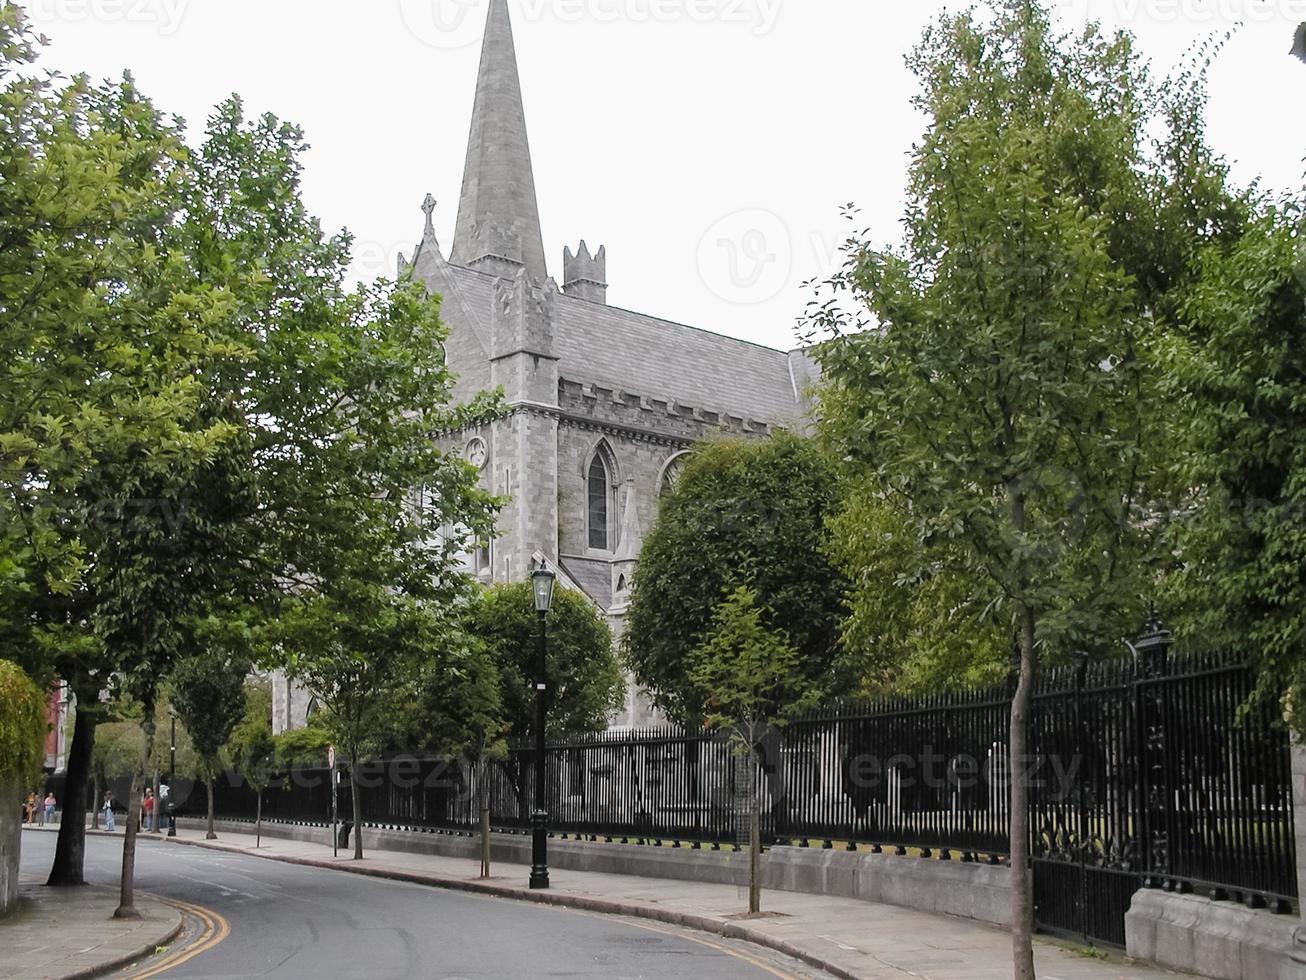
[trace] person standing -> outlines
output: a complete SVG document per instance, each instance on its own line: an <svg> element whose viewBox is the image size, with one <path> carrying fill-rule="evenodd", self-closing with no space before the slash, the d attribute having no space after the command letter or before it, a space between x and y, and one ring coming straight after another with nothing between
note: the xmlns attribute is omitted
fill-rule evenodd
<svg viewBox="0 0 1306 980"><path fill-rule="evenodd" d="M144 828L147 832L153 830L153 815L155 807L155 799L151 788L144 789L144 797L142 805L144 822Z"/></svg>
<svg viewBox="0 0 1306 980"><path fill-rule="evenodd" d="M113 808L113 796L111 791L106 791L102 808L104 816L104 829L111 833L115 831Z"/></svg>
<svg viewBox="0 0 1306 980"><path fill-rule="evenodd" d="M56 798L52 791L49 791L44 800L44 822L48 824L53 822L53 820L57 804Z"/></svg>
<svg viewBox="0 0 1306 980"><path fill-rule="evenodd" d="M29 792L24 805L24 823L29 825L33 824L37 798L35 792Z"/></svg>

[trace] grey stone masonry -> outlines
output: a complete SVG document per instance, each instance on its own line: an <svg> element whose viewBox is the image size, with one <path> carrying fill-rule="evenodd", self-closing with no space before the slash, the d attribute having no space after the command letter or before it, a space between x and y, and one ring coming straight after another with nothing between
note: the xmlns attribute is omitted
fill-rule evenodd
<svg viewBox="0 0 1306 980"><path fill-rule="evenodd" d="M606 270L606 249L603 245L592 256L586 242L581 240L577 254L573 255L569 247L564 250L564 264L563 291L569 296L596 303L605 304L607 287Z"/></svg>

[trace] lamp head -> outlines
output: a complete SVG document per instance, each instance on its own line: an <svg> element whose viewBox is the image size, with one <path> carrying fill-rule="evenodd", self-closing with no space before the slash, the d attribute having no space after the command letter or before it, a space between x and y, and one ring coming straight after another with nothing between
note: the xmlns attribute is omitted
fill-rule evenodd
<svg viewBox="0 0 1306 980"><path fill-rule="evenodd" d="M539 568L532 573L532 584L536 611L543 616L550 611L556 577L553 572L545 568Z"/></svg>

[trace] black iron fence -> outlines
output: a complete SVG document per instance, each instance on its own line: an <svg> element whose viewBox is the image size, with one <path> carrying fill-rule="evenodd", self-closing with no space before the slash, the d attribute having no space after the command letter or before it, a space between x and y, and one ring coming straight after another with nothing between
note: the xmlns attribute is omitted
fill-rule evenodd
<svg viewBox="0 0 1306 980"><path fill-rule="evenodd" d="M1030 783L1036 907L1041 925L1123 946L1123 916L1134 890L1145 885L1205 893L1287 912L1296 896L1289 739L1275 706L1250 703L1255 678L1244 664L1228 658L1170 659L1162 643L1129 662L1073 666L1044 674L1035 693L1026 773ZM547 809L554 832L636 842L730 843L736 840L753 791L760 800L766 839L805 846L883 849L925 858L1000 863L1008 850L1010 761L1007 754L1010 690L998 689L833 708L808 715L764 737L753 760L742 762L722 735L661 730L583 735L547 747ZM534 803L531 748L520 746L499 761L479 763L397 757L359 767L364 821L385 827L471 832L484 802L497 829L525 832ZM302 770L282 776L264 797L264 819L321 823L330 817L330 786L326 770ZM217 787L217 810L226 817L253 818L255 795L235 778ZM346 782L339 812L350 813Z"/></svg>

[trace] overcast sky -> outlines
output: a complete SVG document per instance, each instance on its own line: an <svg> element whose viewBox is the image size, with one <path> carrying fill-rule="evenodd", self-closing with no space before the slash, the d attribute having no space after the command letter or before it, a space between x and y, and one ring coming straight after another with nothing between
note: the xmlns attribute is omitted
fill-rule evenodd
<svg viewBox="0 0 1306 980"><path fill-rule="evenodd" d="M902 57L945 2L921 0L511 0L549 272L560 279L562 247L582 239L607 246L610 303L782 348L795 346L794 326L810 295L801 283L833 270L845 228L838 207L856 201L876 239L896 239L908 149L923 127L907 103L915 88ZM446 255L454 226L486 0L27 0L33 23L52 39L44 64L105 77L129 68L159 106L199 126L215 102L237 91L252 112L268 110L303 125L310 143L303 194L328 228L348 227L356 237L355 274L392 276L398 252L409 254L421 231L420 203L428 190L440 201L434 219ZM1306 66L1287 55L1294 27L1306 18L1306 0L1067 0L1059 5L1068 24L1091 16L1132 31L1159 69L1171 67L1194 40L1244 21L1212 72L1210 134L1217 148L1234 162L1236 178L1279 188L1300 185L1306 148Z"/></svg>

